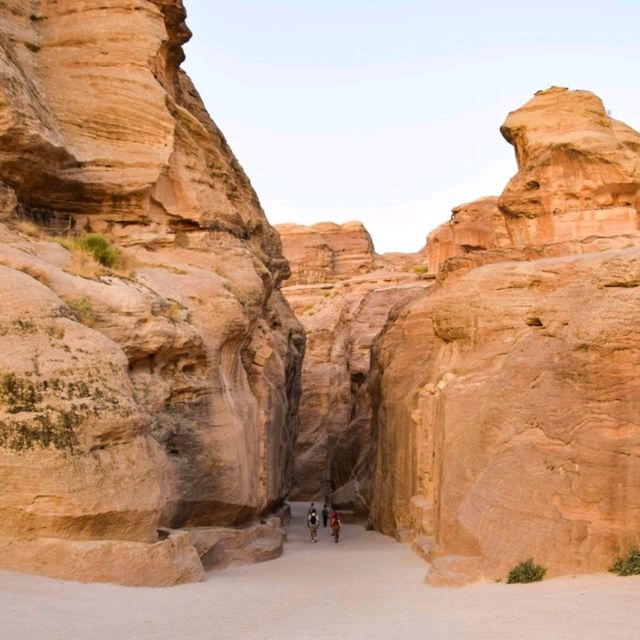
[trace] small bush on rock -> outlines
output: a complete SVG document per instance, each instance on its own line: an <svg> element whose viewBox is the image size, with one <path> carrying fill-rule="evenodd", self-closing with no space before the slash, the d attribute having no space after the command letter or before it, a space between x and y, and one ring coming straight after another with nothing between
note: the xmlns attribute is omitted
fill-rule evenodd
<svg viewBox="0 0 640 640"><path fill-rule="evenodd" d="M120 260L120 253L105 236L95 233L87 233L75 239L75 245L79 248L93 255L94 259L105 267L115 267Z"/></svg>
<svg viewBox="0 0 640 640"><path fill-rule="evenodd" d="M625 556L617 558L609 570L610 571L622 576L635 575L640 574L640 549L637 547L632 547Z"/></svg>
<svg viewBox="0 0 640 640"><path fill-rule="evenodd" d="M546 572L546 568L539 565L534 564L532 558L520 563L510 571L507 577L507 583L527 583L541 581Z"/></svg>

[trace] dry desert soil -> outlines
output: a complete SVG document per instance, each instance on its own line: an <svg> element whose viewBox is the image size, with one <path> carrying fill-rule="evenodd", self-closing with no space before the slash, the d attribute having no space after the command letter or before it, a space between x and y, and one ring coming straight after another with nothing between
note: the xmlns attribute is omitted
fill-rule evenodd
<svg viewBox="0 0 640 640"><path fill-rule="evenodd" d="M293 504L293 517L284 554L279 559L257 565L232 568L209 575L205 582L168 588L131 588L102 584L88 585L0 571L0 639L5 640L192 640L234 639L277 640L289 637L297 640L339 638L347 640L480 639L636 639L640 637L640 576L625 578L605 574L551 579L531 585L478 584L462 588L431 588L422 584L426 566L408 547L359 525L344 525L341 542L335 545L327 530L321 530L318 544L310 544L304 524L306 504Z"/></svg>

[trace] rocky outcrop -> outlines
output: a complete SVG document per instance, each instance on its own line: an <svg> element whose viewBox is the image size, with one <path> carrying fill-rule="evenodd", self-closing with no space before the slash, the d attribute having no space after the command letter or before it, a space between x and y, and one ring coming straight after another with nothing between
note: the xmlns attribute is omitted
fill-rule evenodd
<svg viewBox="0 0 640 640"><path fill-rule="evenodd" d="M515 148L518 172L509 182L499 198L488 197L454 208L451 220L430 233L424 250L431 274L443 267L443 276L493 262L508 260L527 260L593 252L637 245L639 240L640 178L637 159L640 146L640 135L623 123L609 117L601 100L592 93L554 87L537 93L533 99L521 108L509 114L501 129L503 135Z"/></svg>
<svg viewBox="0 0 640 640"><path fill-rule="evenodd" d="M500 197L498 205L503 214L514 246L537 246L558 243L575 244L593 237L604 239L637 233L640 178L638 155L640 148L640 135L624 124L609 117L600 98L589 92L554 87L539 93L523 107L509 114L501 129L503 135L515 148L519 171L508 184ZM609 243L602 243L598 249L609 248Z"/></svg>
<svg viewBox="0 0 640 640"><path fill-rule="evenodd" d="M473 227L478 247L464 253L461 241L451 240L452 256L441 265L437 285L398 311L374 345L377 356L372 369L374 418L379 437L371 519L380 530L413 542L417 551L433 563L427 580L433 584L459 584L481 578L501 579L515 564L532 556L553 574L603 570L630 545L639 542L640 416L635 398L637 394L640 261L637 200L640 159L637 134L609 118L594 95L551 88L508 117L502 132L515 144L520 169L497 201L512 246L491 247L490 230L503 227L491 205ZM430 237L456 238L451 225Z"/></svg>
<svg viewBox="0 0 640 640"><path fill-rule="evenodd" d="M294 224L280 224L276 226L282 241L284 253L291 267L291 275L287 282L288 286L304 285L337 282L350 278L356 275L368 273L381 264L379 258L375 253L372 239L361 222L353 221L341 225L329 222L324 222L309 226Z"/></svg>
<svg viewBox="0 0 640 640"><path fill-rule="evenodd" d="M375 452L375 439L371 423L371 406L368 388L371 346L374 338L385 324L390 310L397 304L409 300L430 283L422 278L422 255L405 256L401 266L395 267L390 257L376 255L369 234L359 222L343 225L323 223L308 227L289 224L275 226L281 235L285 254L291 265L293 277L282 290L307 331L307 344L302 376L302 396L300 404L300 424L294 451L294 482L290 498L301 500L330 500L338 506L356 510L362 515L367 513L370 500L372 469Z"/></svg>
<svg viewBox="0 0 640 640"><path fill-rule="evenodd" d="M3 567L83 580L113 580L129 584L171 584L203 575L198 555L180 532L160 541L157 528L216 527L249 524L284 500L292 480L292 457L304 335L278 287L289 271L277 233L269 226L251 185L179 64L187 32L181 0L116 0L98 5L84 1L24 3L11 0L0 7L0 444L0 563ZM124 255L118 266L107 270L74 246L73 238L86 231L107 235ZM65 233L62 244L46 234ZM110 569L97 569L108 554Z"/></svg>
<svg viewBox="0 0 640 640"><path fill-rule="evenodd" d="M187 530L191 542L200 557L204 569L208 570L219 569L246 564L253 564L277 558L282 555L283 545L286 535L285 530L281 528L275 528L266 524L257 524L243 529L217 528L195 528Z"/></svg>
<svg viewBox="0 0 640 640"><path fill-rule="evenodd" d="M442 264L451 258L471 255L489 250L512 246L508 233L504 217L497 205L498 199L494 197L485 197L470 203L464 204L453 209L450 221L438 227L427 236L427 243L423 251L426 255L429 273L436 274Z"/></svg>

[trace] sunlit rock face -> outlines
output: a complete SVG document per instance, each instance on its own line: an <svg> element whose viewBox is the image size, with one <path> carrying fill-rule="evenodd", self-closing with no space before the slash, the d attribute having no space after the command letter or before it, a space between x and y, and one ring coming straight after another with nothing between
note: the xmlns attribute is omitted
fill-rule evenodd
<svg viewBox="0 0 640 640"><path fill-rule="evenodd" d="M501 128L502 134L514 147L518 170L499 197L487 197L453 208L451 220L430 233L424 251L432 274L443 267L442 276L497 261L536 259L635 246L639 237L640 175L638 165L640 134L608 115L600 98L587 91L570 91L563 88L554 87L537 93L525 106L510 113Z"/></svg>
<svg viewBox="0 0 640 640"><path fill-rule="evenodd" d="M640 182L638 155L640 148L640 135L623 123L609 117L600 98L589 92L554 87L539 93L521 108L509 114L501 128L502 135L515 147L518 172L507 185L497 204L503 213L514 246L537 246L555 243L583 243L596 238L606 238L634 234L638 229L638 214ZM608 248L610 244L604 243L600 248Z"/></svg>
<svg viewBox="0 0 640 640"><path fill-rule="evenodd" d="M428 235L426 245L423 251L427 255L429 273L437 273L441 265L449 259L454 257L474 255L479 252L512 246L511 240L508 234L504 216L498 208L498 199L494 197L486 197L475 201L461 205L453 209L450 221L439 226Z"/></svg>
<svg viewBox="0 0 640 640"><path fill-rule="evenodd" d="M308 285L336 282L361 274L366 274L383 265L380 257L375 254L373 243L369 234L361 222L353 221L342 224L323 222L310 226L295 224L280 224L275 226L279 233L283 244L283 250L291 268L291 275L287 282L287 286Z"/></svg>
<svg viewBox="0 0 640 640"><path fill-rule="evenodd" d="M361 223L351 222L345 224L321 223L308 227L293 224L275 225L281 236L285 255L290 263L293 276L282 290L307 331L307 343L302 376L302 396L300 404L300 424L294 451L294 481L290 497L302 500L330 500L339 507L353 509L366 516L371 498L372 466L375 454L375 436L371 422L371 403L368 388L371 344L387 320L391 309L411 299L429 284L422 276L424 257L419 254L401 256L377 256L368 232Z"/></svg>
<svg viewBox="0 0 640 640"><path fill-rule="evenodd" d="M640 250L637 201L640 161L637 133L609 118L595 95L552 88L508 116L503 131L516 148L520 169L497 201L503 224L488 200L483 224L474 220L474 235L487 247L456 251L440 265L437 284L399 311L374 344L372 403L379 436L371 517L379 529L414 543L415 549L433 563L427 579L433 584L459 584L483 577L498 579L519 562L532 557L554 574L604 570L633 543L639 543L640 411L637 369L640 362ZM507 228L503 246L489 246L490 230ZM440 238L458 232L440 228Z"/></svg>
<svg viewBox="0 0 640 640"><path fill-rule="evenodd" d="M277 233L269 225L248 180L179 64L188 33L181 1L111 0L101 3L73 0L28 3L11 0L0 5L0 528L3 567L84 580L110 580L131 584L170 584L202 577L202 565L187 536L176 532L159 541L157 527L184 528L249 524L284 499L292 480L292 459L304 334L278 287L289 271ZM127 272L109 272L77 262L77 253L24 226L27 220L49 234L96 232L106 235L125 253ZM108 556L111 568L100 567Z"/></svg>

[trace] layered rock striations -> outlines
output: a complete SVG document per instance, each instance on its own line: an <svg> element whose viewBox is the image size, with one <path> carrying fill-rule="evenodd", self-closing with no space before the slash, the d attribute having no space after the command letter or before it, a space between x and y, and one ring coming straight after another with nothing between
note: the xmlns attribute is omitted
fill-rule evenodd
<svg viewBox="0 0 640 640"><path fill-rule="evenodd" d="M367 513L371 499L371 481L375 450L375 436L371 422L371 404L368 387L371 344L387 320L390 310L396 305L411 299L431 283L423 278L424 258L421 254L403 256L402 260L376 255L370 236L361 223L352 222L344 224L322 223L308 227L293 224L275 225L282 238L284 252L291 265L292 276L282 290L306 329L307 343L303 370L299 428L294 451L294 481L291 498L303 500L330 500L339 507L353 509L363 516Z"/></svg>
<svg viewBox="0 0 640 640"><path fill-rule="evenodd" d="M291 273L286 286L309 285L336 282L348 279L357 275L370 273L375 268L383 266L380 257L375 254L373 242L368 232L360 222L354 221L341 224L324 222L309 226L294 224L280 224L275 227L280 235L284 253L290 265Z"/></svg>
<svg viewBox="0 0 640 640"><path fill-rule="evenodd" d="M638 402L640 245L638 231L639 135L608 117L599 99L587 92L554 88L537 94L525 107L509 115L502 131L515 147L520 169L497 201L480 201L485 214L474 220L471 233L459 234L450 222L429 237L448 239L450 255L441 265L437 284L400 310L375 343L372 375L373 419L379 434L371 518L382 531L410 541L433 564L427 579L434 584L459 584L482 577L498 579L519 562L532 557L552 574L603 570L639 539L640 413ZM441 247L426 246L426 254L437 263L444 257ZM476 247L465 251L470 234Z"/></svg>
<svg viewBox="0 0 640 640"><path fill-rule="evenodd" d="M556 243L581 244L583 251L621 246L621 240L607 242L602 240L635 235L638 229L637 213L639 204L640 176L638 166L640 136L625 124L609 117L600 99L588 91L569 91L563 88L554 87L539 93L521 108L509 114L501 128L501 133L515 148L518 172L507 185L500 197L498 205L504 216L514 246L534 247Z"/></svg>
<svg viewBox="0 0 640 640"><path fill-rule="evenodd" d="M278 288L289 272L277 233L269 225L248 180L179 64L188 32L181 0L112 0L97 4L79 0L28 3L9 0L0 7L0 424L0 563L3 567L68 578L154 585L200 579L203 570L190 529L248 524L284 500L292 481L292 458L304 333ZM105 269L74 247L74 238L86 232L105 234L125 256L119 271ZM64 234L63 246L48 234ZM172 531L159 539L161 526Z"/></svg>
<svg viewBox="0 0 640 640"><path fill-rule="evenodd" d="M429 272L435 275L446 261L452 258L458 258L462 262L475 259L477 254L486 255L487 251L513 247L507 229L504 216L498 208L498 198L490 196L453 208L450 221L440 226L428 234L426 245L422 251L426 255Z"/></svg>
<svg viewBox="0 0 640 640"><path fill-rule="evenodd" d="M634 246L638 243L638 220L640 180L637 162L640 145L640 136L627 125L610 117L599 97L587 91L571 91L557 86L537 93L525 106L510 113L501 128L501 133L514 147L518 170L499 197L488 197L454 208L450 221L430 233L424 251L432 273L446 263L445 272L463 271L484 264L506 260L524 260L585 253Z"/></svg>

